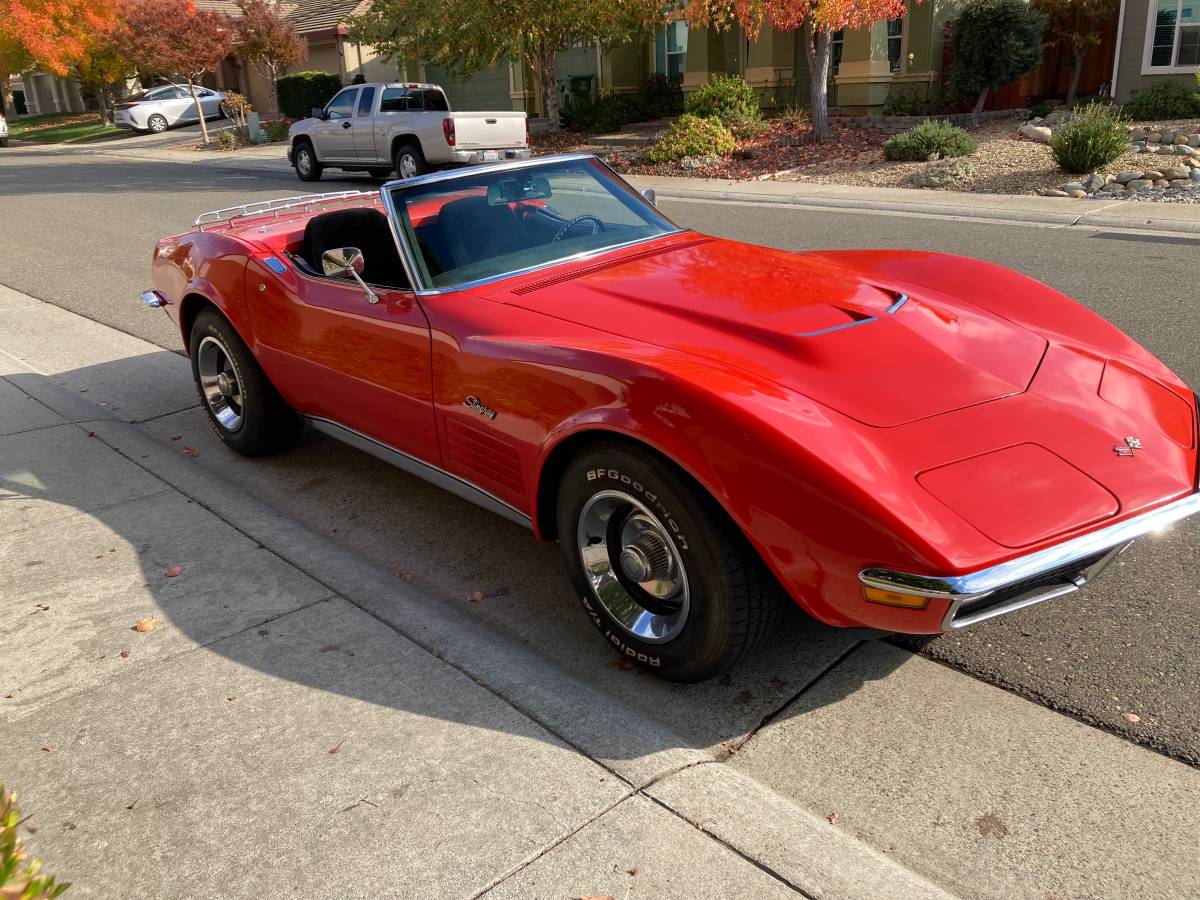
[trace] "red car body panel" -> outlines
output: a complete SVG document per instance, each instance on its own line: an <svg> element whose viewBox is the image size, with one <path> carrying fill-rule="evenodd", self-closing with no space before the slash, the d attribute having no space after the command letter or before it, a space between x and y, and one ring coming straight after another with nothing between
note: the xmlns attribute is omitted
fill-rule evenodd
<svg viewBox="0 0 1200 900"><path fill-rule="evenodd" d="M462 291L420 297L410 291L380 290L381 302L371 307L353 282L308 276L289 263L280 274L263 262L298 250L308 213L285 213L165 238L155 251L154 284L184 332L199 305L212 302L227 316L287 401L302 414L334 421L466 480L528 516L537 535L553 537L558 466L576 442L614 434L650 446L680 465L724 507L790 594L808 613L829 624L919 633L938 632L950 601L934 598L925 609L897 608L865 600L857 575L866 567L955 575L979 570L1138 514L1197 491L1197 419L1194 395L1179 378L1111 324L1051 288L1004 268L970 259L915 251L790 253L684 232ZM1125 435L1139 435L1145 448L1134 460L1113 452ZM500 414L488 419L466 397Z"/></svg>

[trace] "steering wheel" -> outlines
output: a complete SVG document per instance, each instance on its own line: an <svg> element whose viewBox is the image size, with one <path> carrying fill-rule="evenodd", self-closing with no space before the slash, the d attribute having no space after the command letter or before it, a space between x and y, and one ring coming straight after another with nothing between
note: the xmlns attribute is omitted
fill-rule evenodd
<svg viewBox="0 0 1200 900"><path fill-rule="evenodd" d="M592 234L594 235L605 230L604 224L596 215L584 214L574 218L561 227L551 241L556 242L560 240L576 225L585 221L589 221L593 223L593 229Z"/></svg>

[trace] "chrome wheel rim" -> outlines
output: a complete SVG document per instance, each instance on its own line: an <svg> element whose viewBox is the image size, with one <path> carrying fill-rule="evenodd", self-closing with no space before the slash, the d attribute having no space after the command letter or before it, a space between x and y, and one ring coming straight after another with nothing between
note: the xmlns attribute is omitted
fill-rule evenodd
<svg viewBox="0 0 1200 900"><path fill-rule="evenodd" d="M417 167L415 159L411 154L401 154L397 171L401 178L413 178L417 173Z"/></svg>
<svg viewBox="0 0 1200 900"><path fill-rule="evenodd" d="M631 635L649 643L664 643L678 636L686 623L690 609L690 593L686 571L676 545L667 528L642 502L622 491L602 491L591 497L581 511L577 527L577 544L585 576L596 599L620 626Z"/></svg>
<svg viewBox="0 0 1200 900"><path fill-rule="evenodd" d="M297 167L301 174L308 175L311 171L311 160L307 149L301 149L297 151L296 160Z"/></svg>
<svg viewBox="0 0 1200 900"><path fill-rule="evenodd" d="M201 390L212 416L225 431L235 431L240 427L243 417L243 405L242 388L236 369L226 348L218 339L207 335L201 342L197 351L197 366Z"/></svg>
<svg viewBox="0 0 1200 900"><path fill-rule="evenodd" d="M148 122L150 130L156 133L160 133L165 131L167 127L167 123L165 119L159 116L152 116Z"/></svg>

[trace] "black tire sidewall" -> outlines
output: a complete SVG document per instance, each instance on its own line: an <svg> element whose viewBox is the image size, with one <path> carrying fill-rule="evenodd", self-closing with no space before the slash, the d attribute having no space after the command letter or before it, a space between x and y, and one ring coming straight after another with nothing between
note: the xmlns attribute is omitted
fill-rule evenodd
<svg viewBox="0 0 1200 900"><path fill-rule="evenodd" d="M308 141L302 141L296 144L293 152L294 168L299 179L306 182L319 180L324 168L318 160L314 149ZM303 153L307 154L311 162L308 175L302 171L300 165L300 156Z"/></svg>
<svg viewBox="0 0 1200 900"><path fill-rule="evenodd" d="M709 536L712 528L711 515L703 508L712 502L703 497L667 465L648 454L634 453L618 446L587 452L567 468L560 487L558 509L559 542L570 580L586 614L612 648L629 661L672 680L689 681L703 679L722 667L722 661L729 653L728 614L724 604L729 588ZM633 636L614 619L597 599L584 573L575 536L579 517L588 499L603 490L619 490L639 500L651 510L672 536L688 579L689 615L679 635L667 642L651 643Z"/></svg>
<svg viewBox="0 0 1200 900"><path fill-rule="evenodd" d="M414 162L414 177L424 174L428 171L428 167L424 159L423 154L418 146L411 144L406 144L397 149L394 159L395 171L398 178L404 178L401 167L402 157L411 156Z"/></svg>

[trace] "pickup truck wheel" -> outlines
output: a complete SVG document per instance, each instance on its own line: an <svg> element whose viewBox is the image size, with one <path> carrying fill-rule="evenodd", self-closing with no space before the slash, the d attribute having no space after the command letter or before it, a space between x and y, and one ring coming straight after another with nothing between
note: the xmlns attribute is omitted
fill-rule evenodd
<svg viewBox="0 0 1200 900"><path fill-rule="evenodd" d="M410 143L400 146L397 150L394 158L396 175L400 178L411 178L426 173L429 168L418 145Z"/></svg>
<svg viewBox="0 0 1200 900"><path fill-rule="evenodd" d="M672 681L693 682L711 678L752 653L761 640L775 629L782 609L782 591L748 542L715 502L698 486L665 461L647 450L621 443L595 445L568 465L560 486L557 509L559 543L571 580L589 618L618 653L630 662Z"/></svg>
<svg viewBox="0 0 1200 900"><path fill-rule="evenodd" d="M323 172L323 166L318 160L311 144L307 141L300 141L295 146L293 152L293 164L298 177L301 181L311 182L320 180Z"/></svg>
<svg viewBox="0 0 1200 900"><path fill-rule="evenodd" d="M189 352L195 384L211 425L220 439L233 450L246 456L261 456L284 450L295 442L302 430L302 422L273 387L246 346L226 319L214 309L208 308L199 313L190 333Z"/></svg>

